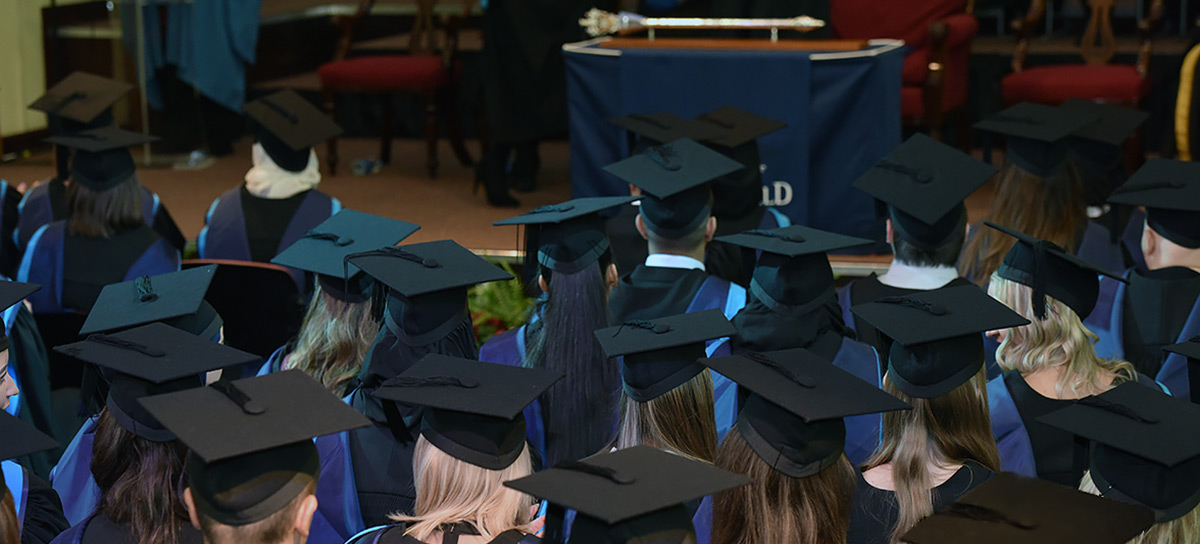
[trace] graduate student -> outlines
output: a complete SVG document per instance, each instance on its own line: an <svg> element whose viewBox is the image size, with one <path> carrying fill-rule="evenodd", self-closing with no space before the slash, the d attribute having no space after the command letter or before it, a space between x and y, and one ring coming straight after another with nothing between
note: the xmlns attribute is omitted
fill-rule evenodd
<svg viewBox="0 0 1200 544"><path fill-rule="evenodd" d="M413 469L417 498L413 512L393 512L389 517L393 523L385 527L372 529L349 540L357 544L379 544L393 542L408 544L517 544L533 531L530 526L537 508L533 498L503 485L505 481L526 477L533 473L533 453L526 439L524 408L563 376L551 370L515 367L431 354L392 380L388 380L374 393L377 397L407 405L423 406L421 432L416 440Z"/></svg>
<svg viewBox="0 0 1200 544"><path fill-rule="evenodd" d="M68 528L69 524L64 516L58 495L47 483L14 460L34 453L57 448L57 442L31 425L0 409L0 434L4 439L0 451L0 467L2 474L0 485L3 489L3 501L0 506L4 516L11 515L11 519L1 525L8 525L0 532L0 536L8 540L7 544L45 544L51 542L60 533ZM6 378L3 398L7 401L11 379Z"/></svg>
<svg viewBox="0 0 1200 544"><path fill-rule="evenodd" d="M878 333L868 324L856 321L849 308L889 296L901 296L944 287L969 284L970 280L960 277L956 268L967 231L967 211L963 201L996 174L995 168L922 134L916 134L877 163L854 183L855 187L871 195L886 207L886 238L892 249L893 259L886 273L853 280L840 289L839 298L846 324L857 333L857 339L884 353L888 347Z"/></svg>
<svg viewBox="0 0 1200 544"><path fill-rule="evenodd" d="M650 319L708 309L722 309L729 319L745 304L745 289L708 273L704 263L705 248L715 235L718 221L712 215L713 199L709 181L742 169L740 164L691 140L681 139L664 145L647 148L644 152L609 166L605 170L640 188L644 193L635 223L640 234L648 241L649 256L635 268L623 275L610 300L611 323L616 324L629 320Z"/></svg>
<svg viewBox="0 0 1200 544"><path fill-rule="evenodd" d="M872 347L854 340L853 332L844 324L835 289L833 273L825 252L870 243L869 240L839 235L801 226L791 227L767 230L753 230L720 238L724 243L762 253L749 284L748 302L732 320L737 332L729 342L732 354L803 348L838 367L877 387L882 383L882 364ZM880 416L871 413L847 419L848 434L845 449L853 465L862 464L876 448L880 434ZM737 408L728 404L739 397L727 395L717 399L718 420L724 422L732 419L721 414L737 414Z"/></svg>
<svg viewBox="0 0 1200 544"><path fill-rule="evenodd" d="M52 435L58 430L55 422L47 351L34 318L22 301L42 287L38 285L9 281L0 277L0 321L4 322L0 333L0 358L0 373L3 377L2 388L9 394L0 396L0 408L41 430ZM23 465L36 474L48 476L60 451L42 451L33 453L23 460Z"/></svg>
<svg viewBox="0 0 1200 544"><path fill-rule="evenodd" d="M628 132L631 153L638 154L650 147L672 142L681 138L690 138L741 164L742 169L715 178L709 183L713 193L712 214L717 220L716 236L734 234L751 229L769 229L790 226L791 220L779 211L762 205L762 170L758 139L784 128L786 124L733 107L727 106L703 114L693 119L687 119L671 113L637 114L610 120ZM648 256L647 241L636 228L637 206L626 206L607 223L609 234L619 254L618 265L621 270L631 270ZM706 247L704 262L709 273L745 287L748 283L757 255L751 251L713 242Z"/></svg>
<svg viewBox="0 0 1200 544"><path fill-rule="evenodd" d="M988 387L993 432L1000 449L1002 467L1006 470L1071 486L1078 485L1083 469L1075 459L1086 459L1087 452L1078 450L1071 435L1042 424L1038 417L1074 403L1078 399L1100 394L1124 382L1137 382L1157 390L1162 387L1151 379L1139 374L1127 360L1101 358L1091 347L1096 337L1084 327L1081 316L1087 316L1097 304L1100 270L1053 243L988 223L989 226L1017 240L989 283L989 294L1032 322L1028 326L998 329L989 334L998 338L997 362L1005 374L990 381Z"/></svg>
<svg viewBox="0 0 1200 544"><path fill-rule="evenodd" d="M735 381L749 393L736 423L717 451L716 466L752 478L753 484L720 493L714 497L712 542L718 544L761 544L783 542L806 544L840 544L846 541L857 474L843 450L849 433L843 417L910 408L907 404L801 348L778 351L753 352L701 361Z"/></svg>
<svg viewBox="0 0 1200 544"><path fill-rule="evenodd" d="M114 128L103 128L68 136L51 138L46 141L75 149L71 162L71 183L66 194L67 218L41 226L31 238L18 272L18 281L38 283L44 288L29 298L34 314L90 311L103 286L143 276L150 276L179 270L180 252L145 222L141 190L133 158L127 147L148 141L143 135Z"/></svg>
<svg viewBox="0 0 1200 544"><path fill-rule="evenodd" d="M1153 514L1149 509L1116 500L1092 496L1069 487L1008 473L1001 473L990 479L960 499L921 521L903 537L903 541L915 544L958 544L965 538L976 544L1009 544L1015 542L1034 544L1125 544L1153 523Z"/></svg>
<svg viewBox="0 0 1200 544"><path fill-rule="evenodd" d="M83 72L74 72L51 88L29 107L46 113L51 134L56 138L71 137L78 133L103 128L116 128L111 106L133 89L133 85ZM30 240L41 226L66 219L72 212L67 200L71 180L70 162L74 147L67 143L52 140L55 148L56 175L28 189L19 204L19 221L15 215L16 232L12 234L19 250L25 252ZM186 240L158 195L142 186L140 192L143 221L178 251L183 251Z"/></svg>
<svg viewBox="0 0 1200 544"><path fill-rule="evenodd" d="M1200 178L1200 166L1189 162L1153 158L1110 197L1110 203L1146 207L1145 218L1141 233L1141 250L1147 269L1130 268L1121 275L1122 279L1102 278L1095 310L1086 318L1085 325L1100 338L1095 347L1098 356L1128 359L1140 373L1154 377L1169 388L1172 394L1189 398L1186 366L1178 356L1169 365L1161 348L1200 334Z"/></svg>
<svg viewBox="0 0 1200 544"><path fill-rule="evenodd" d="M395 245L419 229L417 225L350 210L343 210L315 227L270 261L313 275L313 295L297 336L274 352L260 370L260 374L295 368L303 371L325 385L337 396L342 397L352 392L363 361L382 326L380 319L385 298L376 292L374 279L353 265L343 262L347 255Z"/></svg>
<svg viewBox="0 0 1200 544"><path fill-rule="evenodd" d="M413 512L416 496L412 468L415 441L420 431L417 409L378 397L373 394L384 382L399 375L430 353L470 359L477 358L476 342L467 304L467 289L474 284L512 279L511 275L454 242L447 240L393 247L386 247L347 256L347 262L376 279L377 284L388 287L383 326L369 351L358 377L359 384L346 401L370 420L370 426L319 438L323 466L334 467L324 472L318 490L322 515L333 522L343 541L366 528L389 524L389 515L396 512Z"/></svg>
<svg viewBox="0 0 1200 544"><path fill-rule="evenodd" d="M632 544L652 542L656 544L690 544L705 541L692 530L689 505L705 497L749 484L749 479L705 463L645 446L637 446L561 465L518 480L507 482L505 485L549 502L543 540L548 544ZM568 509L575 511L573 522L567 524Z"/></svg>
<svg viewBox="0 0 1200 544"><path fill-rule="evenodd" d="M621 384L618 368L609 362L592 332L608 326L608 297L619 276L612 262L612 250L604 231L599 212L612 207L627 204L633 197L599 197L576 199L559 204L537 208L525 214L497 222L496 225L526 225L526 267L535 270L532 279L542 293L527 323L490 338L480 349L479 357L481 361L553 370L563 374L564 378L526 408L525 414L527 433L545 467L553 466L561 461L572 461L600 451L611 439L616 423L616 400Z"/></svg>
<svg viewBox="0 0 1200 544"><path fill-rule="evenodd" d="M223 319L204 299L216 268L215 264L183 271L106 286L98 299L96 310L88 315L80 334L85 337L96 333L113 334L157 322L163 323L183 333L184 341L190 334L202 342L219 343L222 338ZM107 415L113 392L111 386L117 378L138 383L139 376L124 376L109 368L104 359L94 365L85 357L77 355L82 346L93 347L89 344L78 344L57 350L85 364L81 399L84 409L91 415L79 429L62 454L50 475L51 482L62 497L67 518L73 524L79 524L93 513L101 494L91 469L99 435L101 420L108 419L108 438L129 438L129 433L137 433L139 428L126 417L127 432L120 432ZM130 398L130 392L139 393L125 384L118 395L122 402L137 412L136 397ZM198 385L200 382L186 381L178 382L172 379L168 385ZM247 357L242 363L254 362L257 357ZM186 376L192 365L187 365L185 374L179 377ZM173 331L169 338L181 337Z"/></svg>
<svg viewBox="0 0 1200 544"><path fill-rule="evenodd" d="M185 465L187 452L174 434L139 402L149 396L203 387L205 373L219 368L250 363L258 358L162 323L153 323L115 334L91 334L86 340L55 348L86 363L97 365L105 372L111 386L90 438L87 451L73 450L90 458L73 464L88 469L90 480L69 490L68 504L75 518L73 528L56 538L55 543L107 542L136 544L146 542L201 543L201 535L189 522L182 496L189 475ZM55 485L85 481L84 474L72 473Z"/></svg>
<svg viewBox="0 0 1200 544"><path fill-rule="evenodd" d="M921 519L955 500L1000 470L1000 459L990 427L982 331L1027 324L1027 320L993 299L975 285L944 288L900 297L887 297L852 308L859 319L869 323L892 341L883 390L912 405L912 411L884 413L881 445L863 468L856 491L848 542L855 544L896 542Z"/></svg>
<svg viewBox="0 0 1200 544"><path fill-rule="evenodd" d="M200 258L267 262L341 209L341 202L317 190L321 175L314 146L340 134L342 130L322 112L293 91L288 89L245 104L244 111L256 124L256 138L252 153L253 166L246 174L244 183L224 193L211 204L202 230L197 241Z"/></svg>
<svg viewBox="0 0 1200 544"><path fill-rule="evenodd" d="M312 438L367 425L367 420L302 372L291 370L243 380L218 382L212 386L143 398L143 407L189 447L186 468L189 478L183 497L192 525L203 533L205 544L279 544L336 542L338 537L322 523L314 490L324 465Z"/></svg>
<svg viewBox="0 0 1200 544"><path fill-rule="evenodd" d="M710 371L697 360L706 356L721 356L706 353L705 341L730 335L735 331L731 323L716 309L649 320L627 321L618 326L594 331L607 357L619 357L622 388L618 405L618 428L610 447L618 449L645 444L694 459L711 462L715 457L718 434L713 405L713 381Z"/></svg>
<svg viewBox="0 0 1200 544"><path fill-rule="evenodd" d="M1085 180L1071 157L1072 135L1096 125L1102 119L1092 112L1022 102L978 123L974 128L1006 137L1006 163L999 175L996 196L984 220L1047 240L1077 254L1081 249L1107 244L1119 256L1108 229L1088 218ZM1013 243L1008 237L979 225L973 225L959 263L959 272L978 285L984 285L1003 260Z"/></svg>
<svg viewBox="0 0 1200 544"><path fill-rule="evenodd" d="M1082 400L1074 405L1044 416L1044 423L1086 439L1091 445L1090 463L1080 485L1080 490L1151 509L1154 513L1154 525L1128 542L1135 544L1160 544L1195 541L1200 538L1200 444L1188 430L1200 425L1200 406L1135 384L1124 384L1098 396Z"/></svg>

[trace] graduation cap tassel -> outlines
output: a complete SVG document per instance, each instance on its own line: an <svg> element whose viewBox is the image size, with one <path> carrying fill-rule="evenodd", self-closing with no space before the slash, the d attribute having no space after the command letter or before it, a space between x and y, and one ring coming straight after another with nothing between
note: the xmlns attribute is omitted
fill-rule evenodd
<svg viewBox="0 0 1200 544"><path fill-rule="evenodd" d="M1096 396L1090 396L1079 400L1075 403L1077 404L1094 408L1117 414L1144 424L1154 424L1160 421L1156 418L1141 414L1128 406L1110 401L1106 399Z"/></svg>
<svg viewBox="0 0 1200 544"><path fill-rule="evenodd" d="M1047 258L1048 242L1040 240L1033 244L1035 264L1034 268L1036 272L1033 279L1032 294L1032 301L1035 317L1043 320L1046 316L1046 284L1048 272L1047 267Z"/></svg>
<svg viewBox="0 0 1200 544"><path fill-rule="evenodd" d="M1032 522L1017 520L1009 517L997 510L979 505L957 502L946 507L938 513L943 515L993 523L1002 523L1021 530L1032 530L1037 528L1037 524Z"/></svg>
<svg viewBox="0 0 1200 544"><path fill-rule="evenodd" d="M757 352L746 352L741 355L773 370L786 378L790 381L807 389L811 389L816 387L816 383L808 376L797 374L765 354Z"/></svg>
<svg viewBox="0 0 1200 544"><path fill-rule="evenodd" d="M585 473L594 476L600 477L621 485L628 485L636 482L636 478L631 476L622 474L614 468L587 463L580 461L570 461L557 464L554 468L562 470Z"/></svg>

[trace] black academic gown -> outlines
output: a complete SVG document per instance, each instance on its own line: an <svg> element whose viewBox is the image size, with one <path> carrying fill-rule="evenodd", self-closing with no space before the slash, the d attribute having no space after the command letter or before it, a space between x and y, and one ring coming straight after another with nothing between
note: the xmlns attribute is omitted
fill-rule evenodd
<svg viewBox="0 0 1200 544"><path fill-rule="evenodd" d="M27 472L28 480L21 538L21 544L45 544L54 540L57 536L68 528L69 524L64 515L59 497L49 484L34 474Z"/></svg>
<svg viewBox="0 0 1200 544"><path fill-rule="evenodd" d="M702 285L709 275L702 270L659 267L648 267L643 264L621 278L618 287L614 289L609 301L612 324L617 325L629 320L651 320L685 313Z"/></svg>
<svg viewBox="0 0 1200 544"><path fill-rule="evenodd" d="M892 532L898 520L898 504L896 494L892 491L875 488L866 482L860 471L857 475L857 485L855 490L848 535L847 544L890 544ZM969 459L950 479L932 490L933 508L936 511L954 502L964 495L992 477L993 473L982 465Z"/></svg>
<svg viewBox="0 0 1200 544"><path fill-rule="evenodd" d="M489 137L499 144L514 144L536 141L565 131L567 126L565 65L561 52L562 44L586 39L586 34L577 21L593 6L613 12L616 5L615 0L490 0L483 18L484 47L483 70Z"/></svg>
<svg viewBox="0 0 1200 544"><path fill-rule="evenodd" d="M1122 306L1125 321L1122 333L1125 358L1134 364L1139 373L1149 376L1157 376L1168 354L1162 351L1163 346L1176 344L1200 296L1200 274L1182 266L1150 271L1132 271Z"/></svg>

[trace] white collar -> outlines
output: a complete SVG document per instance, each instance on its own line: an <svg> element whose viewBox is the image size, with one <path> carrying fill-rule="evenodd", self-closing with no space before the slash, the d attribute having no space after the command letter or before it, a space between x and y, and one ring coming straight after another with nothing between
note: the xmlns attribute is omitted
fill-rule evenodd
<svg viewBox="0 0 1200 544"><path fill-rule="evenodd" d="M277 165L266 152L260 143L255 142L252 149L252 167L245 175L245 185L249 193L257 197L269 199L286 199L308 190L316 188L321 180L321 176L315 151L310 150L308 161L304 170L297 172L288 171Z"/></svg>
<svg viewBox="0 0 1200 544"><path fill-rule="evenodd" d="M644 264L648 267L660 267L665 268L706 270L704 263L689 256L666 254L651 254L646 259Z"/></svg>
<svg viewBox="0 0 1200 544"><path fill-rule="evenodd" d="M930 290L943 287L955 279L959 277L956 268L949 266L914 266L893 259L888 271L877 278L881 283L893 287L918 290Z"/></svg>

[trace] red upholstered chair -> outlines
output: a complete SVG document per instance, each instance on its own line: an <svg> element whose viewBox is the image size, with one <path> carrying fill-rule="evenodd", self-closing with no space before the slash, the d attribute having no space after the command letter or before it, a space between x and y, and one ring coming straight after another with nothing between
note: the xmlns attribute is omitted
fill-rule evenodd
<svg viewBox="0 0 1200 544"><path fill-rule="evenodd" d="M1163 0L1153 0L1147 16L1139 24L1140 41L1136 65L1109 65L1116 52L1116 39L1112 25L1112 14L1115 0L1086 0L1090 15L1079 49L1085 63L1024 67L1031 37L1045 14L1045 0L1032 0L1029 12L1024 17L1013 22L1012 26L1017 36L1017 43L1012 65L1013 73L1001 80L1003 101L1009 105L1025 101L1056 105L1072 98L1119 104L1136 108L1149 91L1150 80L1147 76L1151 53L1152 36L1162 18Z"/></svg>
<svg viewBox="0 0 1200 544"><path fill-rule="evenodd" d="M427 166L430 177L436 177L438 167L437 146L439 131L439 113L445 118L447 134L458 160L468 167L472 161L463 143L455 102L457 74L457 23L452 17L443 28L435 28L433 8L436 0L416 0L416 13L407 54L351 56L354 31L358 23L369 14L377 0L360 0L356 13L340 20L341 36L337 53L334 60L321 66L318 71L326 108L336 119L336 100L340 93L368 93L382 95L380 161L390 162L392 108L388 95L392 93L407 93L422 96L425 104L425 136L427 147ZM337 139L328 141L328 171L333 176L338 164ZM445 48L437 45L439 30L445 34Z"/></svg>
<svg viewBox="0 0 1200 544"><path fill-rule="evenodd" d="M831 23L837 36L850 39L890 38L904 40L910 49L905 59L902 76L901 109L905 123L919 127L939 139L945 115L965 105L967 96L969 50L971 41L978 29L978 23L971 13L968 0L833 0L831 8Z"/></svg>

